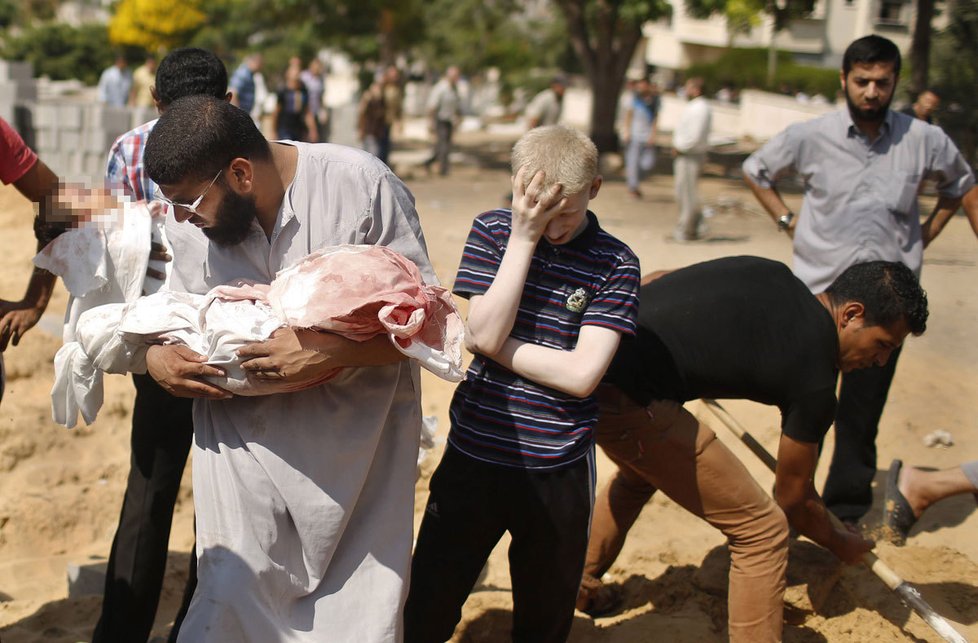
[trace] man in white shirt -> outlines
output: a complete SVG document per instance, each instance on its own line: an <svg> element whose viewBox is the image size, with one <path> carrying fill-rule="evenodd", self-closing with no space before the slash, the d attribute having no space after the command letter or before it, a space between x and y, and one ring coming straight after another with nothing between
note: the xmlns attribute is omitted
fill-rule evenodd
<svg viewBox="0 0 978 643"><path fill-rule="evenodd" d="M702 237L701 224L702 217L701 206L697 191L697 185L708 148L708 139L711 127L711 108L707 100L703 95L703 79L698 77L688 79L684 87L688 103L683 112L673 134L674 171L676 196L679 207L679 217L672 237L678 242L696 241Z"/></svg>
<svg viewBox="0 0 978 643"><path fill-rule="evenodd" d="M152 346L147 354L148 372L171 394L194 398L193 470L197 521L198 585L178 641L292 642L353 641L394 643L401 639L401 619L412 546L414 486L421 421L419 368L402 356L385 336L358 343L327 332L281 329L270 340L238 349L249 377L291 385L322 381L323 372L343 366L342 373L325 383L291 393L237 397L201 379L222 372L185 346ZM269 284L275 273L320 248L342 244L385 245L415 262L428 284L436 283L411 193L382 162L361 150L336 145L266 142L247 114L213 97L195 96L176 100L155 126L145 149L146 170L172 208L166 234L174 249L170 289L198 293L238 278Z"/></svg>

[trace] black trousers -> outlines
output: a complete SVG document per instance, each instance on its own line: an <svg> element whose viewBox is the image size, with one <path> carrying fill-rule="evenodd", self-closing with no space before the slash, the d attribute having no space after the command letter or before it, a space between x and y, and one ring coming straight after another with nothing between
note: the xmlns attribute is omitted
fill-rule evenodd
<svg viewBox="0 0 978 643"><path fill-rule="evenodd" d="M109 556L101 615L93 635L93 643L144 643L150 635L157 610L165 569L174 506L193 437L192 400L173 397L164 391L151 376L133 374L136 393L133 411L131 442L131 466L119 522ZM182 606L169 639L174 641L196 585L196 553L191 552L190 571Z"/></svg>
<svg viewBox="0 0 978 643"><path fill-rule="evenodd" d="M871 485L877 470L876 440L879 421L884 408L901 349L896 349L885 366L857 370L843 374L841 384L835 422L835 446L822 497L828 509L840 519L855 522L868 512L872 505L872 490Z"/></svg>
<svg viewBox="0 0 978 643"><path fill-rule="evenodd" d="M535 472L476 461L449 446L431 480L429 497L414 553L409 594L405 610L405 643L442 643L452 637L465 602L491 552L505 530L512 535L509 558L514 608L512 641L523 643L563 643L570 631L586 553L593 493L593 455L557 471Z"/></svg>

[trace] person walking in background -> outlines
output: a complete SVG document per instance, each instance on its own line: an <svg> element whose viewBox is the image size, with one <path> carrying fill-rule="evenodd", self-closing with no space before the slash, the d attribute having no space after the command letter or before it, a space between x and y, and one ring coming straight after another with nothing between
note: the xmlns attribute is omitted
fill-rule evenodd
<svg viewBox="0 0 978 643"><path fill-rule="evenodd" d="M170 396L149 374L132 374L136 394L132 413L130 469L120 515L107 566L101 613L93 635L92 643L112 643L122 641L145 641L151 632L161 593L169 547L169 537L173 513L193 437L192 400ZM210 51L197 48L180 48L172 51L159 64L152 92L157 109L161 115L180 97L202 94L229 101L227 70L222 61ZM154 201L157 187L146 172L144 161L145 143L159 120L155 119L122 135L111 148L105 174L106 184L122 191L123 195L134 201ZM192 551L183 600L168 640L175 642L196 586L196 552ZM162 277L164 266L159 260L150 262L150 269ZM144 286L149 294L153 292L148 281Z"/></svg>
<svg viewBox="0 0 978 643"><path fill-rule="evenodd" d="M673 233L673 239L680 242L694 241L703 238L702 212L698 189L698 182L709 145L708 141L711 128L712 111L708 101L703 95L703 78L695 77L688 79L684 85L684 94L688 102L682 112L673 134L674 177L676 198L679 206L679 217Z"/></svg>
<svg viewBox="0 0 978 643"><path fill-rule="evenodd" d="M117 107L124 107L128 104L132 85L132 76L129 70L127 60L121 55L117 55L113 64L102 72L97 86L98 100L103 103Z"/></svg>
<svg viewBox="0 0 978 643"><path fill-rule="evenodd" d="M388 65L383 72L382 91L385 110L385 123L379 142L378 157L389 165L389 155L392 148L393 135L396 130L400 134L403 121L403 90L400 80L400 73L396 66Z"/></svg>
<svg viewBox="0 0 978 643"><path fill-rule="evenodd" d="M926 89L919 93L914 103L904 106L899 112L920 119L930 124L933 123L933 115L940 106L940 99L936 92L930 89Z"/></svg>
<svg viewBox="0 0 978 643"><path fill-rule="evenodd" d="M290 64L285 75L284 86L277 93L276 107L273 113L274 130L278 139L318 143L318 132L314 118L310 109L309 95L300 78L301 70Z"/></svg>
<svg viewBox="0 0 978 643"><path fill-rule="evenodd" d="M559 74L552 79L549 87L539 92L531 101L526 108L527 124L530 129L540 126L555 125L560 121L563 108L563 99L567 85L567 78Z"/></svg>
<svg viewBox="0 0 978 643"><path fill-rule="evenodd" d="M626 178L628 193L635 198L642 198L640 183L643 173L651 171L655 164L655 141L657 133L657 118L660 107L660 100L655 86L644 76L636 81L631 99L627 104L624 116Z"/></svg>
<svg viewBox="0 0 978 643"><path fill-rule="evenodd" d="M440 175L447 176L449 172L451 148L454 130L462 115L462 101L459 90L460 72L458 66L450 66L442 78L434 87L428 100L427 108L429 120L429 130L435 134L435 143L432 155L425 163L426 168L430 169L434 162L438 162Z"/></svg>
<svg viewBox="0 0 978 643"><path fill-rule="evenodd" d="M932 241L975 181L970 168L951 140L940 128L890 109L902 65L899 49L888 39L873 34L853 41L845 51L839 78L848 107L784 129L744 162L743 169L747 184L778 227L793 238L793 271L814 292L820 292L853 263L879 259L902 262L919 276L925 247ZM835 425L835 448L822 496L829 510L846 523L856 524L872 505L872 483L877 470L876 435L899 355L896 350L888 362L842 375ZM776 189L777 180L794 171L804 179L805 193L797 221ZM920 222L917 199L920 182L929 175L939 176L937 204L923 226Z"/></svg>
<svg viewBox="0 0 978 643"><path fill-rule="evenodd" d="M358 104L357 125L358 133L363 149L376 156L386 163L386 159L381 156L382 149L381 145L387 128L386 121L386 109L383 85L381 80L374 80L363 93Z"/></svg>
<svg viewBox="0 0 978 643"><path fill-rule="evenodd" d="M143 108L155 107L155 101L151 91L154 84L157 66L157 62L155 56L148 56L143 64L136 68L132 75L132 87L130 95L129 104L134 107Z"/></svg>
<svg viewBox="0 0 978 643"><path fill-rule="evenodd" d="M326 129L328 117L324 103L325 87L326 89L323 64L317 55L309 60L307 67L300 73L300 78L308 93L309 108L313 118L318 142L326 142L328 138Z"/></svg>
<svg viewBox="0 0 978 643"><path fill-rule="evenodd" d="M229 82L229 88L231 92L231 104L238 107L247 113L252 114L256 104L256 75L260 73L263 63L263 56L259 53L253 53L245 58L232 75Z"/></svg>

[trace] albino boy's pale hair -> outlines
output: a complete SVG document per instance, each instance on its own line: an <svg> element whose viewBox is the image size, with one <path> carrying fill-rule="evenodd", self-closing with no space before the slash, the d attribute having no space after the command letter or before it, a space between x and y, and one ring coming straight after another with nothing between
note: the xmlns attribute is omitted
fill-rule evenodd
<svg viewBox="0 0 978 643"><path fill-rule="evenodd" d="M553 125L534 128L523 135L514 146L512 154L512 170L514 177L523 168L522 182L524 190L537 172L542 170L545 174L544 190L558 183L562 185L562 195L569 197L589 189L598 172L598 150L589 137L578 130L561 125Z"/></svg>

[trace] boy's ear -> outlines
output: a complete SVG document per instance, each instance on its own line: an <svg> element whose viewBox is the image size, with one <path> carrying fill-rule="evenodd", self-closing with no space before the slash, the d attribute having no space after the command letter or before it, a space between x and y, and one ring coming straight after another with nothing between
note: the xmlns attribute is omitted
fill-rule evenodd
<svg viewBox="0 0 978 643"><path fill-rule="evenodd" d="M590 187L589 199L594 199L597 195L603 182L603 176L599 175L594 178Z"/></svg>

